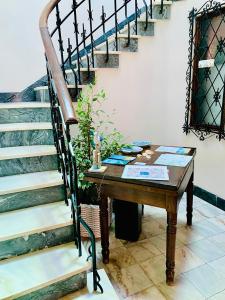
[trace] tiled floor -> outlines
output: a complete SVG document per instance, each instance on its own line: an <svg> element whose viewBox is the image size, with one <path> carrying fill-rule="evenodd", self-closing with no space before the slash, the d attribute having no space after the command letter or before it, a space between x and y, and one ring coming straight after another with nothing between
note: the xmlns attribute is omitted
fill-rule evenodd
<svg viewBox="0 0 225 300"><path fill-rule="evenodd" d="M107 266L101 263L101 250L100 241L97 242L98 262L99 268L104 268L108 275L116 291L121 299L138 300L163 300L167 299L176 300L200 300L204 299L217 300L225 300L225 212L214 207L194 196L194 201L193 224L192 228L186 227L186 214L185 195L180 204L178 219L178 224L176 258L176 276L175 285L172 287L167 286L165 282L165 244L166 214L163 209L145 206L145 212L143 220L142 232L138 242L133 243L115 239L112 227L110 237L110 262Z"/></svg>

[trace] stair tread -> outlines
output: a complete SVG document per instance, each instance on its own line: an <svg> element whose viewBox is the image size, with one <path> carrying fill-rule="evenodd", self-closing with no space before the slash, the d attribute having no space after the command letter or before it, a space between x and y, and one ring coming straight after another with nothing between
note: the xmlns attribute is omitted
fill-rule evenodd
<svg viewBox="0 0 225 300"><path fill-rule="evenodd" d="M0 161L3 160L13 159L20 158L24 158L41 156L54 155L56 154L56 149L54 145L32 145L28 146L24 146L10 147L0 148Z"/></svg>
<svg viewBox="0 0 225 300"><path fill-rule="evenodd" d="M63 184L62 177L62 176L56 169L55 171L51 171L39 172L23 174L10 176L0 177L0 195L10 194L13 193L32 190L44 188L61 185Z"/></svg>
<svg viewBox="0 0 225 300"><path fill-rule="evenodd" d="M66 206L65 203L60 201L61 202L57 202L18 210L2 213L0 215L0 241L10 240L19 237L26 237L32 234L41 232L66 226L72 224L71 213L70 207ZM7 225L10 224L10 226Z"/></svg>
<svg viewBox="0 0 225 300"><path fill-rule="evenodd" d="M10 299L24 295L59 281L64 280L70 277L90 269L90 263L85 260L87 256L83 248L83 256L79 258L77 250L73 243L66 244L46 249L30 254L20 256L15 258L4 260L0 263L0 299Z"/></svg>
<svg viewBox="0 0 225 300"><path fill-rule="evenodd" d="M45 130L52 129L52 124L49 122L30 122L32 123L26 122L28 123L14 123L4 124L0 124L0 132L20 131L31 130Z"/></svg>
<svg viewBox="0 0 225 300"><path fill-rule="evenodd" d="M22 102L6 103L0 103L0 109L9 109L26 108L50 108L50 103L42 102L38 102L32 101L34 102Z"/></svg>
<svg viewBox="0 0 225 300"><path fill-rule="evenodd" d="M111 299L114 300L118 300L120 299L118 295L116 293L104 269L99 269L98 272L101 278L100 283L103 288L104 292L103 294L99 294L101 293L99 291L95 292L93 290L93 284L92 279L93 273L91 272L87 274L87 287L81 290L63 297L59 299L62 300L84 300L88 299L97 300L107 300Z"/></svg>

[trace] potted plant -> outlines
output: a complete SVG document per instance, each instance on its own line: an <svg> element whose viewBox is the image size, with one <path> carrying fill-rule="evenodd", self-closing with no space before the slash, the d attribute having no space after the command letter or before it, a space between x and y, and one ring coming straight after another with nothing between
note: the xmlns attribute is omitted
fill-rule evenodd
<svg viewBox="0 0 225 300"><path fill-rule="evenodd" d="M73 141L73 146L76 157L78 176L78 187L82 205L81 206L81 212L82 216L92 229L96 237L100 237L99 203L98 194L96 185L85 181L84 178L84 172L88 170L92 165L92 153L95 148L94 137L96 131L101 138L101 158L103 160L111 155L119 152L122 146L122 135L114 128L109 116L105 112L102 108L102 104L106 101L106 94L102 89L100 92L94 93L94 84L89 84L81 93L78 99L76 111L78 119L78 131ZM86 232L81 228L81 235L86 237ZM111 211L109 214L109 218L111 218Z"/></svg>

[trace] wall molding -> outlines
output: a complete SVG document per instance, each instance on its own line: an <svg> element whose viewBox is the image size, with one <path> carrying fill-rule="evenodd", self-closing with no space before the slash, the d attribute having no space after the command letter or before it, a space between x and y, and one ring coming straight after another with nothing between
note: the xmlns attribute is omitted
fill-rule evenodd
<svg viewBox="0 0 225 300"><path fill-rule="evenodd" d="M222 198L200 187L196 186L194 186L194 192L193 190L194 195L216 207L222 209L224 212L225 210L225 199Z"/></svg>

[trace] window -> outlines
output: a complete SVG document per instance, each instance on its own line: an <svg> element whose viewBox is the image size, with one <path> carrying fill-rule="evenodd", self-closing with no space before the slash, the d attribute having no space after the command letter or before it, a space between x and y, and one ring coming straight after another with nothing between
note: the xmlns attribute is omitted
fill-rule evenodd
<svg viewBox="0 0 225 300"><path fill-rule="evenodd" d="M225 132L224 128L225 124L225 5L214 1L209 1L197 12L194 8L189 15L190 23L189 60L189 65L187 73L187 98L184 131L187 135L191 131L202 140L215 135L220 140L225 139Z"/></svg>

